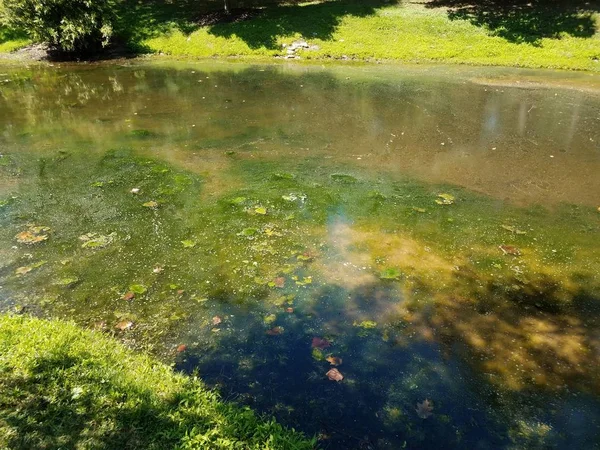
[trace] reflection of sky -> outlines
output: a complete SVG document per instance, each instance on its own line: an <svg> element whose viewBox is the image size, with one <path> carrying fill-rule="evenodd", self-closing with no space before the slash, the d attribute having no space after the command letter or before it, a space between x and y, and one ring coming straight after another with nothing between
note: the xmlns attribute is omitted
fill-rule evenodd
<svg viewBox="0 0 600 450"><path fill-rule="evenodd" d="M487 99L483 114L483 125L481 137L482 148L488 148L490 143L501 134L500 112L500 98L496 96L492 96Z"/></svg>

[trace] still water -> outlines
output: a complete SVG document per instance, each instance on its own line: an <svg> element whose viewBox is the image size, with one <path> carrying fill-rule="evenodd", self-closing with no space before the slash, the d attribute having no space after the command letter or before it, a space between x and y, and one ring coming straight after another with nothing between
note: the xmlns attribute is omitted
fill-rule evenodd
<svg viewBox="0 0 600 450"><path fill-rule="evenodd" d="M283 423L318 436L322 449L401 449L600 448L600 76L587 74L445 67L262 66L231 63L124 62L99 65L0 67L0 307L3 311L71 319L84 326L113 335L131 347L151 353L184 372L196 372L226 398L274 416Z"/></svg>

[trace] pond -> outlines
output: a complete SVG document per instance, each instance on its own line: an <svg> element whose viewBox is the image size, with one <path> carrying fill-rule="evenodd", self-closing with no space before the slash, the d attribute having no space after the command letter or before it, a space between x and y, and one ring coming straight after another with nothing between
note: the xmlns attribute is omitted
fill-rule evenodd
<svg viewBox="0 0 600 450"><path fill-rule="evenodd" d="M197 373L227 399L247 405L318 438L322 449L400 449L597 448L600 434L600 75L470 68L380 66L250 65L244 63L120 62L84 65L0 66L0 307L4 311L67 319L109 334L188 373Z"/></svg>

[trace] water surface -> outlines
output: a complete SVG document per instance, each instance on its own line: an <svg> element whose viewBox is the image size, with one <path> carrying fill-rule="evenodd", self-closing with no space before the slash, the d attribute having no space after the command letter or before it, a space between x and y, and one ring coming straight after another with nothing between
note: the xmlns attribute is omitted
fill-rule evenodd
<svg viewBox="0 0 600 450"><path fill-rule="evenodd" d="M0 306L6 311L64 318L115 336L131 346L152 353L185 372L196 372L226 397L277 417L281 422L318 436L323 449L465 448L598 448L600 437L600 237L600 77L588 74L443 67L268 66L214 63L125 63L82 66L1 67L0 93Z"/></svg>

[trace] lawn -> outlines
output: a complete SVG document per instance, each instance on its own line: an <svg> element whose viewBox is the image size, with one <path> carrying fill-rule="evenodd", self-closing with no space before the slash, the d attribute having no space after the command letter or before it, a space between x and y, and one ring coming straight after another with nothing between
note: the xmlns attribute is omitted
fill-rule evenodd
<svg viewBox="0 0 600 450"><path fill-rule="evenodd" d="M83 330L70 323L0 315L0 448L20 449L47 448L110 449L283 449L306 450L314 448L314 443L295 431L285 429L274 421L257 417L252 411L223 401L197 379L175 374L169 367L146 356L132 353L114 340L97 332Z"/></svg>
<svg viewBox="0 0 600 450"><path fill-rule="evenodd" d="M596 32L597 12L562 12L561 8L506 13L504 18L498 16L500 12L494 12L495 19L486 20L487 16L471 9L455 9L451 11L442 6L409 2L391 5L376 6L371 3L330 2L267 9L260 16L245 21L193 28L173 27L141 42L147 51L177 56L196 57L242 56L247 58L285 56L287 51L283 46L303 37L314 49L298 50L297 55L304 59L329 59L390 60L408 62L430 62L531 67L561 68L600 71L600 35Z"/></svg>
<svg viewBox="0 0 600 450"><path fill-rule="evenodd" d="M267 7L253 12L250 17L240 21L236 12L225 22L212 23L206 20L202 3L183 0L173 3L155 0L130 5L121 15L120 34L134 52L197 58L216 57L239 57L247 59L269 59L287 56L287 46L298 39L306 40L311 48L298 50L292 55L304 60L347 59L365 61L433 62L600 71L599 7L596 2L577 0L562 2L483 1L463 2L459 0L432 0L428 1L404 0L398 3L347 0ZM25 44L0 34L0 50L5 51Z"/></svg>

